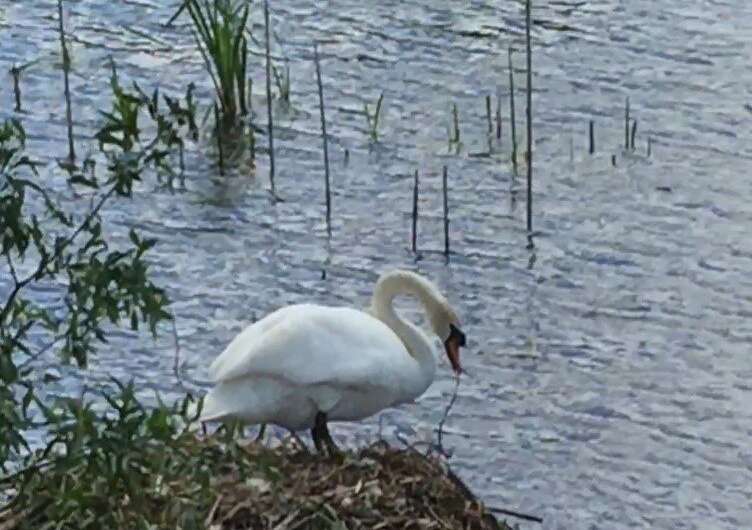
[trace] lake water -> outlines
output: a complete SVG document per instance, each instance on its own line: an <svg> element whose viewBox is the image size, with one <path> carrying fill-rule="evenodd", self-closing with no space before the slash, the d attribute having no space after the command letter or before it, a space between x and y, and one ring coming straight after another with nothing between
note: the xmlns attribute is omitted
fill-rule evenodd
<svg viewBox="0 0 752 530"><path fill-rule="evenodd" d="M749 354L752 337L752 181L748 172L752 155L752 4L743 0L536 1L534 15L535 229L535 251L526 250L524 180L514 175L510 161L507 48L515 45L519 140L524 146L524 11L519 1L308 2L293 0L273 4L274 56L290 59L292 109L277 107L277 191L287 202L269 203L266 155L261 154L255 178L242 169L221 179L209 143L190 147L186 188L172 191L147 178L132 201L119 201L105 215L108 226L122 238L131 224L161 241L153 254L155 276L173 298L186 385L199 390L211 359L252 319L285 304L304 301L365 306L378 273L396 265L419 271L436 280L460 311L469 343L463 358L468 371L446 425L445 446L454 450L453 465L487 503L544 516L543 528L752 528L752 365ZM66 24L72 40L72 89L78 151L83 155L97 147L88 139L99 124L96 109L110 109L109 56L117 62L122 78L179 95L192 80L204 105L210 101L211 85L183 17L170 29L162 25L175 10L175 2L82 0L68 3ZM21 77L31 151L50 160L67 152L55 2L0 0L0 70L38 59ZM157 391L169 399L182 393L173 372L174 346L168 325L157 340L118 332L85 371L58 366L62 379L47 386L51 394L77 394L114 376L135 379L147 400ZM449 370L443 361L436 382L416 404L381 414L382 433L422 439L439 420L454 387ZM321 41L333 180L333 237L328 242L324 222L322 162L312 41ZM421 173L420 262L409 251L412 172ZM379 431L378 417L359 425L334 425L335 438L348 445L368 443ZM443 248L441 165L448 165L452 256L448 265L437 251ZM503 138L488 145L484 97L502 94ZM369 144L362 104L373 106L383 90L384 102L379 144ZM263 63L254 44L251 65L259 124L265 124ZM636 152L623 152L625 98L637 123ZM447 147L452 102L457 104L463 145L458 152ZM14 115L11 76L0 83L1 118ZM48 176L63 202L76 204L50 162ZM588 155L588 121L595 121L596 154ZM34 293L44 303L60 303L55 290ZM262 36L262 13L254 6L253 31ZM405 304L406 314L417 317L416 307Z"/></svg>

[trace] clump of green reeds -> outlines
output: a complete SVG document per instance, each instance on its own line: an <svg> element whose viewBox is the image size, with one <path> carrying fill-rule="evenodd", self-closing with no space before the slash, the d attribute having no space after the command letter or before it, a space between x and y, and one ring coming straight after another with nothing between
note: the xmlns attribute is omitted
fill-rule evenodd
<svg viewBox="0 0 752 530"><path fill-rule="evenodd" d="M374 112L372 114L367 103L364 103L364 114L367 122L370 139L375 142L378 141L379 131L379 121L384 97L384 93L382 91L377 101Z"/></svg>
<svg viewBox="0 0 752 530"><path fill-rule="evenodd" d="M213 81L223 118L229 123L236 123L238 116L247 114L247 84L247 40L244 34L249 13L249 2L234 0L187 0L186 5L194 26L194 37Z"/></svg>

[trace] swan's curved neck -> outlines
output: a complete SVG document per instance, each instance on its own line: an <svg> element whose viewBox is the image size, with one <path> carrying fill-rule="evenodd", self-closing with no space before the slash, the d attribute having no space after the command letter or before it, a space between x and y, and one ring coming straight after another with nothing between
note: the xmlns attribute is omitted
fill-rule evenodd
<svg viewBox="0 0 752 530"><path fill-rule="evenodd" d="M414 325L402 319L395 310L393 306L393 299L399 294L407 294L416 296L428 314L436 303L435 288L427 281L416 274L400 271L381 277L374 290L371 307L371 313L389 326L402 341L411 355L418 361L422 368L433 373L436 361L431 344L420 330Z"/></svg>

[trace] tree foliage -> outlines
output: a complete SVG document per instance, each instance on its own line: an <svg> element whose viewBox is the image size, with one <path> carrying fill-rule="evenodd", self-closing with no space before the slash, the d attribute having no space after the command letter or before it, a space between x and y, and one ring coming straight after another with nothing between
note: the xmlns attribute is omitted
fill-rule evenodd
<svg viewBox="0 0 752 530"><path fill-rule="evenodd" d="M166 293L149 279L148 251L157 243L154 239L144 238L131 228L127 245L113 244L100 215L110 202L131 197L136 183L147 173L172 174L171 156L186 138L197 136L191 86L184 101L160 96L156 89L150 97L136 85L130 92L121 87L113 65L113 110L103 113L104 124L96 135L101 156L106 162L106 174L101 178L87 168L67 168L67 180L74 194L87 193L91 198L90 207L84 212L65 206L39 175L37 163L26 153L26 134L20 121L9 120L0 125L0 469L7 470L9 463L34 457L24 434L40 411L50 410L35 396L31 361L52 349L83 368L99 343L107 343L107 325L127 325L135 331L143 324L154 334L160 321L170 318ZM50 288L59 294L59 304L38 304L33 292L40 287Z"/></svg>

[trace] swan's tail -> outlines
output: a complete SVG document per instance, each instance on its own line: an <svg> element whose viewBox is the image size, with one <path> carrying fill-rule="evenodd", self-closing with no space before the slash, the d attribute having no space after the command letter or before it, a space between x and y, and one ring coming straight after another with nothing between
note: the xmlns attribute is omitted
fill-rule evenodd
<svg viewBox="0 0 752 530"><path fill-rule="evenodd" d="M247 424L256 424L268 422L274 406L278 405L275 392L269 392L270 383L263 381L231 380L217 383L204 397L202 406L198 420L200 422L234 420L239 420Z"/></svg>

